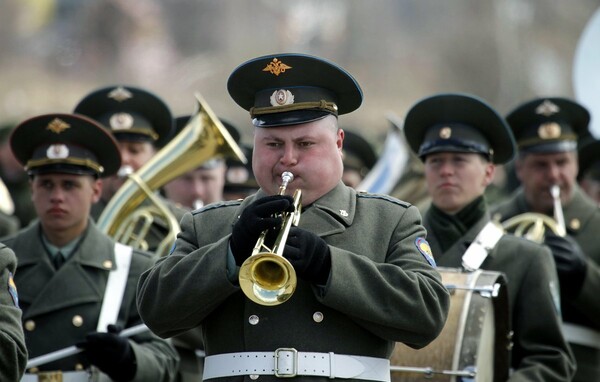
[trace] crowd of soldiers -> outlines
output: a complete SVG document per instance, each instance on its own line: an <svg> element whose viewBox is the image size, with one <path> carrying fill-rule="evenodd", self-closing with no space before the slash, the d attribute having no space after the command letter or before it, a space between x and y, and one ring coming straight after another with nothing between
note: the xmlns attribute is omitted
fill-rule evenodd
<svg viewBox="0 0 600 382"><path fill-rule="evenodd" d="M381 163L375 146L357 129L338 128L337 116L354 111L362 103L362 91L354 78L334 63L308 55L284 54L258 57L239 66L226 83L232 99L251 114L255 143L244 144L240 130L222 118L218 121L247 160L214 156L150 192L181 225L181 232L166 256L157 251L170 227L160 218L152 222L144 249L122 244L96 226L107 206L124 184L191 123L193 115L174 116L160 97L145 89L121 84L91 90L67 113L50 113L1 127L0 136L0 219L0 323L0 377L1 381L86 380L143 381L199 381L211 378L272 380L290 376L309 381L325 378L390 381L390 357L397 342L427 353L443 326L453 297L443 285L442 270L498 272L507 288L506 324L496 326L510 344L506 364L498 363L495 381L600 381L600 243L594 236L600 224L600 143L588 129L590 114L582 105L565 97L541 97L521 103L504 117L479 96L460 93L439 93L417 101L405 114L403 133L410 159L405 163ZM280 172L298 168L291 190L303 189L302 217L298 226L291 228L284 254L298 274L298 287L292 299L276 307L264 307L245 298L238 282L240 268L251 255L259 234L279 226L282 214L299 209L290 196L279 194ZM402 177L386 195L361 190L361 182L375 166L404 166ZM513 231L502 222L527 213L551 224L538 239ZM277 366L280 354L293 358L293 375L281 370L265 370L260 357ZM326 373L302 371L297 366L322 367L306 358L325 357L331 366ZM67 355L41 360L69 346L75 349Z"/></svg>

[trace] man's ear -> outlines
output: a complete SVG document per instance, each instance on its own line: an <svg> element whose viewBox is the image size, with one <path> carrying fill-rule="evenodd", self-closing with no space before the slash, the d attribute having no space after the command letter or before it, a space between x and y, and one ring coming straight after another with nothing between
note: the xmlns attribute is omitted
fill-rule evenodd
<svg viewBox="0 0 600 382"><path fill-rule="evenodd" d="M103 183L101 179L92 179L92 188L93 192L92 197L92 203L95 203L99 201L101 196L102 192Z"/></svg>

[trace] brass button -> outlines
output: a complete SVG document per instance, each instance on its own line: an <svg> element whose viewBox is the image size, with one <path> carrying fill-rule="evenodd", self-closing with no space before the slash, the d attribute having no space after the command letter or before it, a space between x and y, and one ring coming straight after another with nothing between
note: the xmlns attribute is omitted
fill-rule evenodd
<svg viewBox="0 0 600 382"><path fill-rule="evenodd" d="M82 371L84 370L84 366L80 363L77 363L75 366L75 370L78 371Z"/></svg>
<svg viewBox="0 0 600 382"><path fill-rule="evenodd" d="M323 313L318 311L313 314L313 320L317 323L319 323L323 321L324 317Z"/></svg>
<svg viewBox="0 0 600 382"><path fill-rule="evenodd" d="M112 263L113 265L112 261L108 260L105 260L102 265L103 265L104 268L108 269L112 269Z"/></svg>
<svg viewBox="0 0 600 382"><path fill-rule="evenodd" d="M579 219L575 218L570 221L569 225L572 230L577 230L581 227L581 223Z"/></svg>
<svg viewBox="0 0 600 382"><path fill-rule="evenodd" d="M35 374L39 372L39 368L37 367L33 367L29 369L29 373Z"/></svg>
<svg viewBox="0 0 600 382"><path fill-rule="evenodd" d="M251 315L248 320L251 325L257 325L259 322L259 317L256 315Z"/></svg>
<svg viewBox="0 0 600 382"><path fill-rule="evenodd" d="M76 315L72 318L72 322L73 326L77 327L81 327L83 324L83 319L80 315Z"/></svg>
<svg viewBox="0 0 600 382"><path fill-rule="evenodd" d="M35 322L32 320L27 320L25 323L25 329L30 332L35 330L36 326Z"/></svg>

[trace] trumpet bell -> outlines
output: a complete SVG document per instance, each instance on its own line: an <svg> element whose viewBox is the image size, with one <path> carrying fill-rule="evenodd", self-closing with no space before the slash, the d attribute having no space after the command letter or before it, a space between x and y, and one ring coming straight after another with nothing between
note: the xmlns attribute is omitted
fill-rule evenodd
<svg viewBox="0 0 600 382"><path fill-rule="evenodd" d="M239 278L240 287L248 298L257 304L269 306L277 305L286 301L291 297L295 290L297 283L296 274L290 262L283 257L275 253L269 252L263 252L251 256L243 263L240 269Z"/></svg>

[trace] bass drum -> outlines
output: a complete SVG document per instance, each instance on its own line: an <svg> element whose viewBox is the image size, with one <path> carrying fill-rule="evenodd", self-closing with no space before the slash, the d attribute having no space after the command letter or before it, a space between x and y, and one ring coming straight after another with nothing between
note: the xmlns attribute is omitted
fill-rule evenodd
<svg viewBox="0 0 600 382"><path fill-rule="evenodd" d="M450 308L447 321L440 335L426 347L416 350L398 342L391 357L391 378L392 382L417 381L445 381L460 382L475 381L479 382L504 381L508 379L510 359L510 338L509 309L505 278L502 273L480 270L469 272L451 268L438 268L444 284L451 294Z"/></svg>

